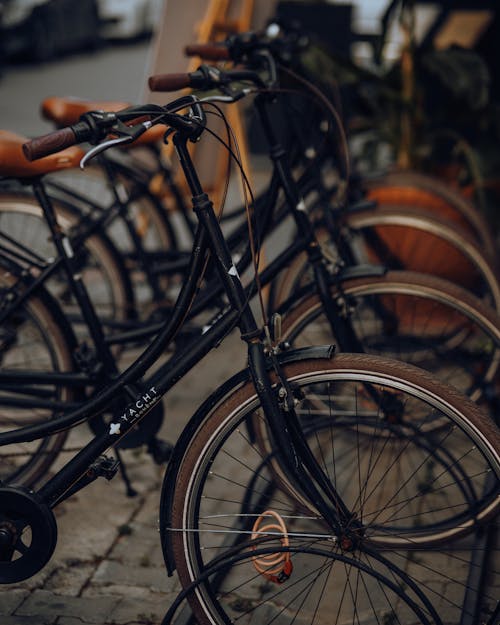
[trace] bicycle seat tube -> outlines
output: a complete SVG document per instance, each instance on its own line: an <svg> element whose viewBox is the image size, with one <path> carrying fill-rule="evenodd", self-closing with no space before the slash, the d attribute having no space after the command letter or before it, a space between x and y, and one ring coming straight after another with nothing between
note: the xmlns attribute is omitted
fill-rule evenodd
<svg viewBox="0 0 500 625"><path fill-rule="evenodd" d="M298 230L301 234L309 261L314 271L314 275L321 301L334 336L336 336L342 351L359 352L364 351L360 342L347 319L340 315L335 302L331 299L329 274L326 268L322 251L316 236L314 227L306 211L305 203L288 161L286 151L281 144L274 131L269 111L269 104L272 97L267 94L260 94L256 99L256 105L265 135L269 145L269 152L285 195L286 200L294 218Z"/></svg>

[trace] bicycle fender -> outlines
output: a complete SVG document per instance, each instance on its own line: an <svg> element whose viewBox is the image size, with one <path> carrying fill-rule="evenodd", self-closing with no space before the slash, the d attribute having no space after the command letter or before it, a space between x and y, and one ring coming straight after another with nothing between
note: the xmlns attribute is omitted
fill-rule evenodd
<svg viewBox="0 0 500 625"><path fill-rule="evenodd" d="M334 276L329 280L330 284L335 284L339 282L351 279L355 279L369 277L379 277L386 274L388 270L384 265L379 265L361 264L343 268L338 275Z"/></svg>
<svg viewBox="0 0 500 625"><path fill-rule="evenodd" d="M168 576L172 576L175 570L175 564L172 552L170 534L167 530L171 527L171 512L175 487L179 468L186 449L190 441L203 420L206 414L220 404L238 388L247 382L250 378L250 373L248 369L244 369L233 376L212 393L203 403L189 420L176 443L170 459L163 479L160 503L159 526L161 546ZM330 360L334 355L335 349L334 345L305 347L281 352L277 355L279 365L285 365L300 361L314 359L321 359ZM272 367L271 361L269 361L268 370Z"/></svg>
<svg viewBox="0 0 500 625"><path fill-rule="evenodd" d="M328 286L342 286L342 283L350 279L377 277L381 277L387 273L388 269L382 265L361 264L353 266L346 267L337 273L328 277ZM285 301L281 303L277 311L281 314L284 314L298 302L302 299L317 293L316 283L312 282L300 288L289 296Z"/></svg>
<svg viewBox="0 0 500 625"><path fill-rule="evenodd" d="M279 364L284 365L292 362L296 362L309 359L330 359L333 357L335 350L335 345L322 345L318 346L311 346L294 349L278 353L277 357ZM268 370L273 366L269 363Z"/></svg>

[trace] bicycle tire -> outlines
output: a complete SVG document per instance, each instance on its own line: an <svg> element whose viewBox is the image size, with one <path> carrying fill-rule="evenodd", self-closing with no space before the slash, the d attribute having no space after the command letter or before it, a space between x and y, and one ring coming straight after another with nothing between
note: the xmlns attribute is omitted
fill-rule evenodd
<svg viewBox="0 0 500 625"><path fill-rule="evenodd" d="M357 261L380 264L389 269L403 269L444 278L469 290L496 310L500 311L500 289L495 269L471 237L454 225L431 216L425 211L402 207L394 208L379 207L374 209L348 212L341 217L338 231L331 234L322 225L317 229L316 235L322 247L325 258L335 263L339 260L336 245L340 237L348 237L350 246L356 251ZM273 294L273 304L276 309L301 287L311 281L306 254L300 254L275 283ZM373 232L381 245L375 250L369 239ZM435 254L436 248L440 253L439 257Z"/></svg>
<svg viewBox="0 0 500 625"><path fill-rule="evenodd" d="M338 354L332 360L296 362L285 367L286 376L297 388L298 410L307 405L307 385L313 406L319 388L339 382L362 386L375 380L378 388L386 387L396 393L404 389L408 399L440 410L450 418L450 430L441 431L440 438L430 443L428 434L420 439L413 431L414 448L408 436L404 441L404 463L399 464L392 486L382 485L384 478L389 481L387 460L382 453L392 453L386 437L374 436L366 422L364 433L354 422L346 425L327 411L322 423L326 434L319 430L319 423L308 408L317 460L347 505L362 502L368 506L364 512L358 511L358 519L370 520L368 499L372 499L372 519L387 513L387 522L376 521L369 536L364 526L362 541L355 547L341 542L330 542L331 548L376 567L371 555L363 555L363 542L403 571L410 571L415 583L424 590L441 618L458 623L456 599L433 590L422 576L429 572L429 558L439 561L451 557L446 547L453 541L470 533L477 523L485 523L498 513L498 480L500 476L500 441L498 431L477 406L449 387L441 384L425 372L406 364L383 358L363 355ZM315 524L318 514L310 504L305 511L301 501L275 480L275 470L244 428L256 418L258 403L252 384L248 381L215 402L208 402L205 417L191 433L176 473L171 515L167 526L161 526L164 540L171 539L175 562L181 583L186 588L202 575L214 555L218 557L230 543L232 529L239 535L248 530L248 522L269 509L275 509L293 528L302 545L306 544L306 533L315 534L310 540L318 545L333 540L323 524ZM234 603L258 608L267 605L262 593L255 603L255 593L267 585L254 570L239 568L234 588L211 589L209 582L199 585L188 597L193 613L201 624L229 622L235 613ZM427 468L415 460L428 452L434 461L443 445L453 454L437 470L437 475L429 476L436 499L418 482ZM463 494L456 499L462 487L460 475L465 472L482 494L474 513ZM444 487L453 490L453 506L446 520L443 505ZM374 500L376 490L390 489L384 496L385 506ZM488 479L481 468L495 475L495 483L482 490ZM363 456L360 452L361 442L372 446L373 453ZM465 592L467 582L461 578L452 592ZM463 443L469 451L465 468L465 457L456 458ZM256 612L253 622L265 623L265 613ZM287 606L280 606L282 616L294 612ZM375 481L364 485L357 473ZM334 575L332 584L343 585L339 577ZM343 459L339 454L343 445L342 437L346 437ZM411 506L415 506L411 521L407 517ZM410 481L414 481L415 489L405 490ZM362 609L352 606L350 617ZM376 606L368 604L365 608L376 613ZM328 466L336 456L337 469ZM355 450L348 454L348 444ZM292 617L282 622L295 622ZM328 615L335 614L329 606ZM459 478L451 477L455 470Z"/></svg>
<svg viewBox="0 0 500 625"><path fill-rule="evenodd" d="M0 373L9 371L21 374L26 371L69 372L73 370L72 354L76 344L74 335L54 299L43 288L39 288L25 302L11 311L0 328L2 339L2 348L0 356ZM10 446L4 449L1 456L0 479L6 483L14 483L32 487L48 476L47 472L63 448L68 432L62 431L41 440ZM30 393L29 382L14 384L7 382L0 385L0 427L5 431L33 422L49 420L59 413L48 408L11 404L23 397L23 393ZM52 384L43 387L42 402L51 397L63 402L74 400L75 390L61 385ZM11 287L14 282L22 289L17 277L2 263L0 267L0 290ZM36 392L30 398L36 405Z"/></svg>
<svg viewBox="0 0 500 625"><path fill-rule="evenodd" d="M336 302L340 314L348 321L365 353L390 357L416 365L429 371L439 379L456 387L476 402L490 401L490 391L494 391L500 363L500 318L493 310L467 291L450 282L428 275L404 271L390 271L382 276L368 276L342 280L330 287L332 301ZM291 305L282 307L282 339L295 347L333 342L343 351L342 342L334 333L325 315L319 295L312 288Z"/></svg>
<svg viewBox="0 0 500 625"><path fill-rule="evenodd" d="M94 233L86 239L84 248L85 252L82 258L82 277L99 317L104 320L124 321L129 319L135 315L134 296L129 276L118 253L109 239L101 233ZM22 243L45 259L54 257L55 253L42 211L35 198L26 194L10 193L1 193L0 198L0 225L2 231ZM49 288L63 306L67 314L78 315L72 295L68 290L67 281L63 275L59 278L55 277L48 282ZM68 233L78 222L78 212L70 209L59 202L55 202L55 208L61 228Z"/></svg>
<svg viewBox="0 0 500 625"><path fill-rule="evenodd" d="M382 205L409 206L428 210L466 229L490 258L495 258L495 242L490 228L482 215L471 202L454 188L433 176L413 170L392 171L380 178L366 179L362 182L367 191L368 198L376 200Z"/></svg>
<svg viewBox="0 0 500 625"><path fill-rule="evenodd" d="M167 252L171 253L178 250L178 237L170 215L173 211L164 207L167 200L153 192L154 185L147 185L144 180L136 181L133 170L129 179L120 168L121 173L117 174L116 185L118 193L129 198L124 214L119 214L105 224L105 233L117 250L130 276L138 311L146 318L161 303L157 288L166 294L172 280L166 274L153 269L154 276L150 277L145 269L145 263L153 264ZM97 166L93 166L82 175L74 170L60 172L49 178L49 191L57 197L62 193L65 198L65 190L69 185L71 192L82 194L81 198L69 197L85 215L89 212L89 206L86 202L86 197L102 207L97 210L105 211L114 204L113 192L109 188L109 181L102 170ZM137 246L129 229L133 229L140 242ZM145 256L141 261L141 253Z"/></svg>

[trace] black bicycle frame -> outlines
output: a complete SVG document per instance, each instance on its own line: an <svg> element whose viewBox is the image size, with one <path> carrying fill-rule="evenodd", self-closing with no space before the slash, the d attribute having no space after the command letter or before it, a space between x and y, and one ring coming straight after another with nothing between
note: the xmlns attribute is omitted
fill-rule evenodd
<svg viewBox="0 0 500 625"><path fill-rule="evenodd" d="M211 251L219 276L227 295L232 310L225 315L225 323L215 324L206 334L206 338L199 342L198 354L191 353L182 364L177 363L159 377L159 373L141 385L142 389L127 406L119 417L115 416L109 427L108 433L96 437L76 454L62 469L41 488L38 494L44 502L53 507L90 481L84 476L91 463L110 447L118 443L158 402L164 393L180 379L185 368L196 361L225 334L226 330L235 325L239 327L242 339L248 343L249 369L273 435L282 454L284 464L291 478L310 499L334 528L339 529L338 510L345 512L345 518L349 517L348 512L328 481L301 436L299 423L292 406L287 407L286 420L270 381L268 372L269 364L262 338L263 331L257 324L248 302L248 297L242 284L208 196L203 192L187 148L187 136L178 132L173 136L178 155L193 195L193 207L200 221L195 242L190 274L183 287L170 322L166 323L162 333L140 358L109 387L77 410L47 424L32 426L0 435L0 445L31 440L54 432L80 421L84 413L90 414L101 408L129 383L135 381L155 360L182 324L186 310L192 299L206 258L207 248ZM287 386L276 359L272 365L283 385Z"/></svg>

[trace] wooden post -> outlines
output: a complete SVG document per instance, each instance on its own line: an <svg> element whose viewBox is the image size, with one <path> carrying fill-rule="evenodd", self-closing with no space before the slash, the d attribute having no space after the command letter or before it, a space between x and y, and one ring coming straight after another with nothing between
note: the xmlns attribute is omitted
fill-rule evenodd
<svg viewBox="0 0 500 625"><path fill-rule="evenodd" d="M224 39L233 32L242 32L250 29L254 8L255 0L212 0L207 4L198 0L166 0L162 23L154 45L152 69L151 73L164 73L195 70L201 62L197 57L186 60L183 51L186 44L195 42L200 43ZM204 186L210 194L216 207L221 200L225 184L229 156L225 148L213 140L206 139L199 145L193 147L193 156L197 165ZM232 129L239 148L242 165L247 175L251 180L251 169L248 146L242 118L244 113L238 104L226 106L224 113ZM145 100L160 103L168 100L168 96L148 92ZM211 123L214 131L219 133L223 131L222 123L218 126ZM167 146L166 156L171 156L171 147ZM183 180L178 176L178 183L184 188ZM200 21L195 18L199 15L204 15Z"/></svg>

